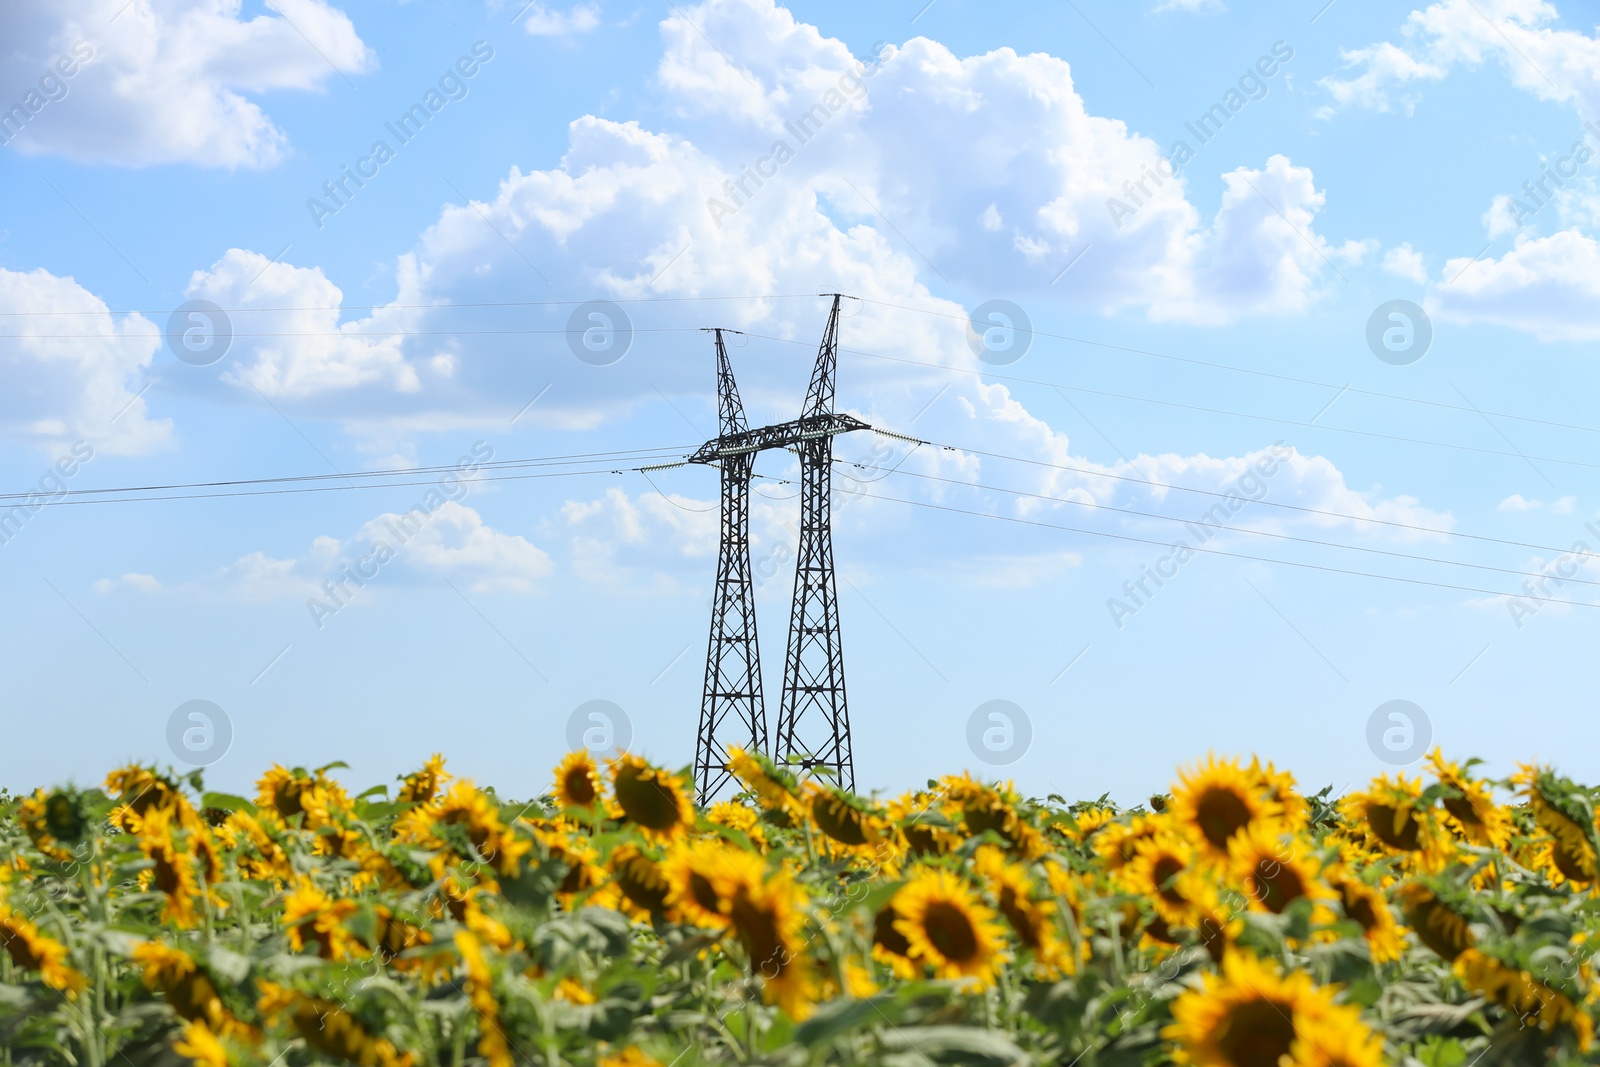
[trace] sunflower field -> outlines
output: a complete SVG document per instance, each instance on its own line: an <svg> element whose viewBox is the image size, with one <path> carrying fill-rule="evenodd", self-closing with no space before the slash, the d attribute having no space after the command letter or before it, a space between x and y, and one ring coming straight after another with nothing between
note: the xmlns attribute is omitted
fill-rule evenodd
<svg viewBox="0 0 1600 1067"><path fill-rule="evenodd" d="M1592 792L1537 766L1498 782L1431 754L1426 778L1384 777L1336 802L1262 761L1210 758L1180 773L1170 792L1128 811L1100 802L1033 801L963 774L891 800L863 799L737 750L728 763L743 792L697 811L681 776L627 753L601 767L580 751L558 766L549 795L516 804L447 773L439 757L397 783L351 796L328 768L268 770L253 799L204 792L200 779L133 765L110 774L103 789L41 791L0 803L0 1053L4 1064L439 1067L690 1067L697 1064L1222 1065L1226 1067L1345 1067L1595 1063L1598 838Z"/></svg>

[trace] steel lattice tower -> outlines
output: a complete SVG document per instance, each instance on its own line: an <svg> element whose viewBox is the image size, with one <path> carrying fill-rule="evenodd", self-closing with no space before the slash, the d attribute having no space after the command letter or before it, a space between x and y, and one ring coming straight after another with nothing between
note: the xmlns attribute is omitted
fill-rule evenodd
<svg viewBox="0 0 1600 1067"><path fill-rule="evenodd" d="M837 434L873 428L855 417L833 413L840 295L835 295L802 416L796 421L748 429L720 331L716 330L720 435L700 447L686 462L718 466L721 472L721 531L703 701L697 735L694 774L699 803L708 805L731 777L725 766L727 748L737 745L807 769L828 767L840 786L855 789L830 528L832 440ZM757 640L748 531L749 486L757 453L779 447L797 452L802 467L801 530L777 742L768 748Z"/></svg>
<svg viewBox="0 0 1600 1067"><path fill-rule="evenodd" d="M767 752L767 731L759 655L748 531L750 482L757 449L735 447L719 458L721 493L718 571L712 601L712 614L702 705L697 735L694 774L697 795L707 803L728 780L727 748L737 744L752 752ZM715 330L720 441L738 441L750 435L720 329Z"/></svg>
<svg viewBox="0 0 1600 1067"><path fill-rule="evenodd" d="M836 293L809 387L801 427L816 427L796 445L802 472L800 537L777 736L772 755L780 762L797 760L805 768L825 766L834 770L835 784L854 791L854 776L831 534L831 476L834 433L828 431L833 419L840 298Z"/></svg>

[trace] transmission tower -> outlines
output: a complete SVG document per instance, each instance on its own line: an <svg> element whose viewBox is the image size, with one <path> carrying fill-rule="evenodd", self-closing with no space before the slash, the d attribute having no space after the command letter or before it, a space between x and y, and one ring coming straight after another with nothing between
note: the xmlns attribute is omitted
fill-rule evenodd
<svg viewBox="0 0 1600 1067"><path fill-rule="evenodd" d="M829 517L833 436L871 427L855 417L833 413L840 298L836 293L801 418L789 422L748 430L723 341L723 330L716 330L720 435L700 447L686 462L718 466L721 471L721 515L718 564L703 701L696 741L695 782L699 803L708 805L731 777L725 767L727 747L739 745L805 769L829 767L840 785L853 790L854 781ZM757 642L748 533L748 489L757 452L779 448L795 451L802 461L801 530L777 742L768 748Z"/></svg>
<svg viewBox="0 0 1600 1067"><path fill-rule="evenodd" d="M767 733L757 634L748 529L750 484L756 450L736 444L750 435L724 342L723 330L715 329L720 440L731 444L730 452L720 458L721 503L718 570L712 601L712 615L701 714L697 733L694 775L697 794L705 801L714 796L728 780L727 748L736 744L754 752L766 753Z"/></svg>
<svg viewBox="0 0 1600 1067"><path fill-rule="evenodd" d="M831 767L837 784L854 791L854 777L831 534L830 507L833 434L824 431L833 418L840 296L835 296L809 387L801 424L823 431L808 435L796 445L801 465L801 526L782 694L774 756L781 761L798 759L804 768Z"/></svg>

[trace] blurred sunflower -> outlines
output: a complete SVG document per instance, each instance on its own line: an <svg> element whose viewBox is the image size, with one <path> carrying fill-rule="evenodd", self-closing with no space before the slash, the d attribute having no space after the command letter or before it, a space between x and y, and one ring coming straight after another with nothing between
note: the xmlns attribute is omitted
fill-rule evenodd
<svg viewBox="0 0 1600 1067"><path fill-rule="evenodd" d="M1222 961L1220 974L1203 974L1201 988L1182 993L1172 1005L1173 1023L1162 1030L1162 1036L1177 1045L1173 1061L1198 1067L1303 1067L1321 1063L1342 1063L1329 1055L1337 1049L1354 1050L1365 1056L1371 1036L1353 1009L1335 1007L1332 988L1316 986L1310 976L1302 971L1283 976L1274 964L1259 961L1244 951L1230 952ZM1382 1061L1359 1058L1345 1062L1362 1067L1376 1067Z"/></svg>
<svg viewBox="0 0 1600 1067"><path fill-rule="evenodd" d="M632 907L635 918L648 921L663 917L667 914L670 889L668 881L659 864L635 844L623 844L613 851L608 862L611 880L620 890L627 905Z"/></svg>
<svg viewBox="0 0 1600 1067"><path fill-rule="evenodd" d="M871 954L873 959L888 966L895 977L907 980L918 976L921 970L911 956L911 943L897 926L903 917L895 908L893 899L873 915Z"/></svg>
<svg viewBox="0 0 1600 1067"><path fill-rule="evenodd" d="M1404 917L1421 942L1447 962L1454 962L1461 954L1474 946L1476 940L1465 917L1436 895L1432 889L1412 881L1401 886L1398 895Z"/></svg>
<svg viewBox="0 0 1600 1067"><path fill-rule="evenodd" d="M603 799L601 775L588 750L577 750L568 754L556 768L553 794L558 809L575 808L589 810Z"/></svg>
<svg viewBox="0 0 1600 1067"><path fill-rule="evenodd" d="M275 1023L286 1015L297 1034L309 1048L332 1058L363 1067L410 1067L416 1061L412 1053L400 1054L390 1040L373 1036L351 1013L335 1002L307 995L266 980L258 979L257 986L261 994L256 1008L269 1023Z"/></svg>
<svg viewBox="0 0 1600 1067"><path fill-rule="evenodd" d="M799 796L800 790L797 781L791 773L777 766L765 756L758 753L751 753L740 747L730 747L728 751L727 769L754 795L758 803L782 826L791 826L804 816L804 807Z"/></svg>
<svg viewBox="0 0 1600 1067"><path fill-rule="evenodd" d="M178 832L172 817L173 809L165 807L151 807L138 820L138 846L152 862L151 881L167 897L161 918L182 928L193 927L198 921L195 903L201 892L197 876L194 857L174 835Z"/></svg>
<svg viewBox="0 0 1600 1067"><path fill-rule="evenodd" d="M462 960L466 975L465 986L469 1001L477 1013L481 1036L477 1049L491 1067L513 1067L515 1061L512 1055L511 1044L502 1025L499 1006L493 991L493 976L477 938L469 931L462 930L455 933L455 943Z"/></svg>
<svg viewBox="0 0 1600 1067"><path fill-rule="evenodd" d="M984 785L965 774L959 777L946 777L940 784L952 805L959 809L964 830L970 838L991 830L1004 840L1011 850L1028 859L1036 859L1044 854L1047 847L1042 835L1019 811L1021 800L1010 783L997 786Z"/></svg>
<svg viewBox="0 0 1600 1067"><path fill-rule="evenodd" d="M1374 780L1365 792L1351 792L1340 801L1340 810L1346 820L1356 829L1373 837L1393 854L1403 855L1419 870L1436 873L1448 864L1454 852L1452 840L1442 825L1436 812L1423 798L1420 780L1408 779L1402 772L1392 782L1386 774Z"/></svg>
<svg viewBox="0 0 1600 1067"><path fill-rule="evenodd" d="M1469 761L1465 768L1443 758L1441 750L1437 745L1428 756L1428 762L1438 782L1453 791L1442 800L1447 827L1460 838L1476 845L1504 850L1508 847L1513 830L1510 817L1495 801L1490 787L1487 783L1471 778L1468 773L1475 761Z"/></svg>
<svg viewBox="0 0 1600 1067"><path fill-rule="evenodd" d="M309 880L302 878L288 894L283 903L281 918L291 949L299 953L308 945L314 946L320 959L337 961L352 958L354 945L359 944L344 924L357 909L356 901L348 899L335 900Z"/></svg>
<svg viewBox="0 0 1600 1067"><path fill-rule="evenodd" d="M679 921L718 931L727 927L727 908L736 889L744 885L759 884L766 877L766 868L761 858L733 847L719 839L701 839L678 844L669 850L659 869L668 886L667 903Z"/></svg>
<svg viewBox="0 0 1600 1067"><path fill-rule="evenodd" d="M706 813L706 817L709 822L741 833L758 849L765 851L768 843L758 815L754 810L738 802L725 801L714 804Z"/></svg>
<svg viewBox="0 0 1600 1067"><path fill-rule="evenodd" d="M173 1051L189 1059L200 1067L229 1067L228 1052L222 1041L208 1027L204 1021L194 1020L186 1024L180 1037L173 1042Z"/></svg>
<svg viewBox="0 0 1600 1067"><path fill-rule="evenodd" d="M67 963L69 951L66 945L43 933L30 921L6 905L0 903L0 941L15 965L26 971L37 972L45 985L73 996L87 985L86 977Z"/></svg>
<svg viewBox="0 0 1600 1067"><path fill-rule="evenodd" d="M402 784L396 799L402 803L426 803L434 799L451 776L444 768L446 762L442 754L435 753L426 762L422 768L401 779Z"/></svg>
<svg viewBox="0 0 1600 1067"><path fill-rule="evenodd" d="M928 965L937 977L959 980L974 990L987 988L994 983L999 965L1004 962L1003 933L994 911L983 904L969 886L953 873L942 870L924 870L912 878L894 897L894 908L900 917L893 926L907 940L909 959Z"/></svg>
<svg viewBox="0 0 1600 1067"><path fill-rule="evenodd" d="M740 880L730 886L725 911L732 928L746 952L753 974L762 977L764 997L798 1022L810 1015L818 993L813 964L804 951L805 945L801 937L806 896L787 873L779 873L764 880Z"/></svg>
<svg viewBox="0 0 1600 1067"><path fill-rule="evenodd" d="M630 1045L620 1052L601 1055L597 1061L596 1067L666 1067L662 1062L644 1053L636 1046Z"/></svg>
<svg viewBox="0 0 1600 1067"><path fill-rule="evenodd" d="M1189 926L1195 918L1193 903L1180 884L1180 876L1192 866L1195 859L1194 850L1187 838L1173 831L1160 831L1134 841L1133 859L1120 867L1118 874L1119 883L1133 893L1149 900L1156 911L1169 925Z"/></svg>
<svg viewBox="0 0 1600 1067"><path fill-rule="evenodd" d="M1372 960L1376 964L1392 962L1400 958L1405 948L1404 936L1383 893L1377 888L1364 882L1351 870L1340 865L1332 865L1323 870L1323 878L1338 896L1344 917L1360 925Z"/></svg>
<svg viewBox="0 0 1600 1067"><path fill-rule="evenodd" d="M990 888L998 911L1006 920L1019 946L1032 956L1035 974L1042 978L1054 978L1076 971L1076 961L1068 948L1062 945L1056 933L1054 918L1056 907L1053 901L1039 897L1034 881L1022 864L1009 861L1006 854L992 846L981 846L974 855L973 870Z"/></svg>
<svg viewBox="0 0 1600 1067"><path fill-rule="evenodd" d="M259 1039L259 1032L233 1015L224 1004L215 984L189 953L154 940L137 945L130 956L142 969L142 981L146 988L160 991L164 999L177 1015L190 1022L197 1022L214 1035L232 1034L252 1040Z"/></svg>
<svg viewBox="0 0 1600 1067"><path fill-rule="evenodd" d="M826 838L849 849L869 849L884 839L888 824L882 814L873 810L867 803L841 790L809 781L805 790L805 799L812 821Z"/></svg>
<svg viewBox="0 0 1600 1067"><path fill-rule="evenodd" d="M681 776L651 766L638 756L626 753L608 762L612 775L613 815L637 826L652 840L669 841L687 832L694 824L694 811Z"/></svg>
<svg viewBox="0 0 1600 1067"><path fill-rule="evenodd" d="M1252 909L1280 914L1296 900L1328 896L1328 891L1318 883L1319 866L1306 843L1297 837L1277 832L1273 826L1257 824L1235 835L1228 844L1231 872L1243 888Z"/></svg>
<svg viewBox="0 0 1600 1067"><path fill-rule="evenodd" d="M1573 1031L1581 1052L1589 1052L1593 1043L1593 1021L1587 1011L1570 997L1536 978L1527 970L1511 965L1475 948L1466 948L1454 961L1454 971L1466 987L1498 1005L1516 1019L1519 1027L1537 1027L1549 1034L1562 1025Z"/></svg>
<svg viewBox="0 0 1600 1067"><path fill-rule="evenodd" d="M1552 839L1549 855L1553 868L1566 880L1585 884L1594 882L1600 873L1597 869L1597 857L1600 853L1592 804L1585 794L1571 783L1542 768L1524 764L1510 780L1519 786L1536 822Z"/></svg>

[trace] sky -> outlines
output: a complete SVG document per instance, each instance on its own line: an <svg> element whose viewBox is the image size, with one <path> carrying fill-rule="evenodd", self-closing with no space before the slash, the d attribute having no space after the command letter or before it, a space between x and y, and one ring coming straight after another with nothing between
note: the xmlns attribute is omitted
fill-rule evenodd
<svg viewBox="0 0 1600 1067"><path fill-rule="evenodd" d="M725 0L670 5L481 0L63 0L0 10L0 490L0 660L7 678L0 786L89 783L128 760L202 770L209 787L243 792L267 766L347 762L350 785L384 783L443 751L452 770L521 797L542 791L559 756L593 729L673 768L692 758L717 550L717 471L673 464L718 431L711 327L722 327L752 426L798 416L833 292L843 293L837 408L886 431L837 438L833 532L858 787L888 792L966 768L1037 795L1140 801L1207 753L1271 758L1312 790L1415 769L1432 744L1506 774L1524 760L1600 776L1600 718L1587 671L1600 618L1600 419L1587 401L1600 385L1600 34L1582 7L1529 0L1448 0L1415 9L1347 0L859 4ZM776 720L796 542L796 459L766 452L756 462L751 529L768 720Z"/></svg>

